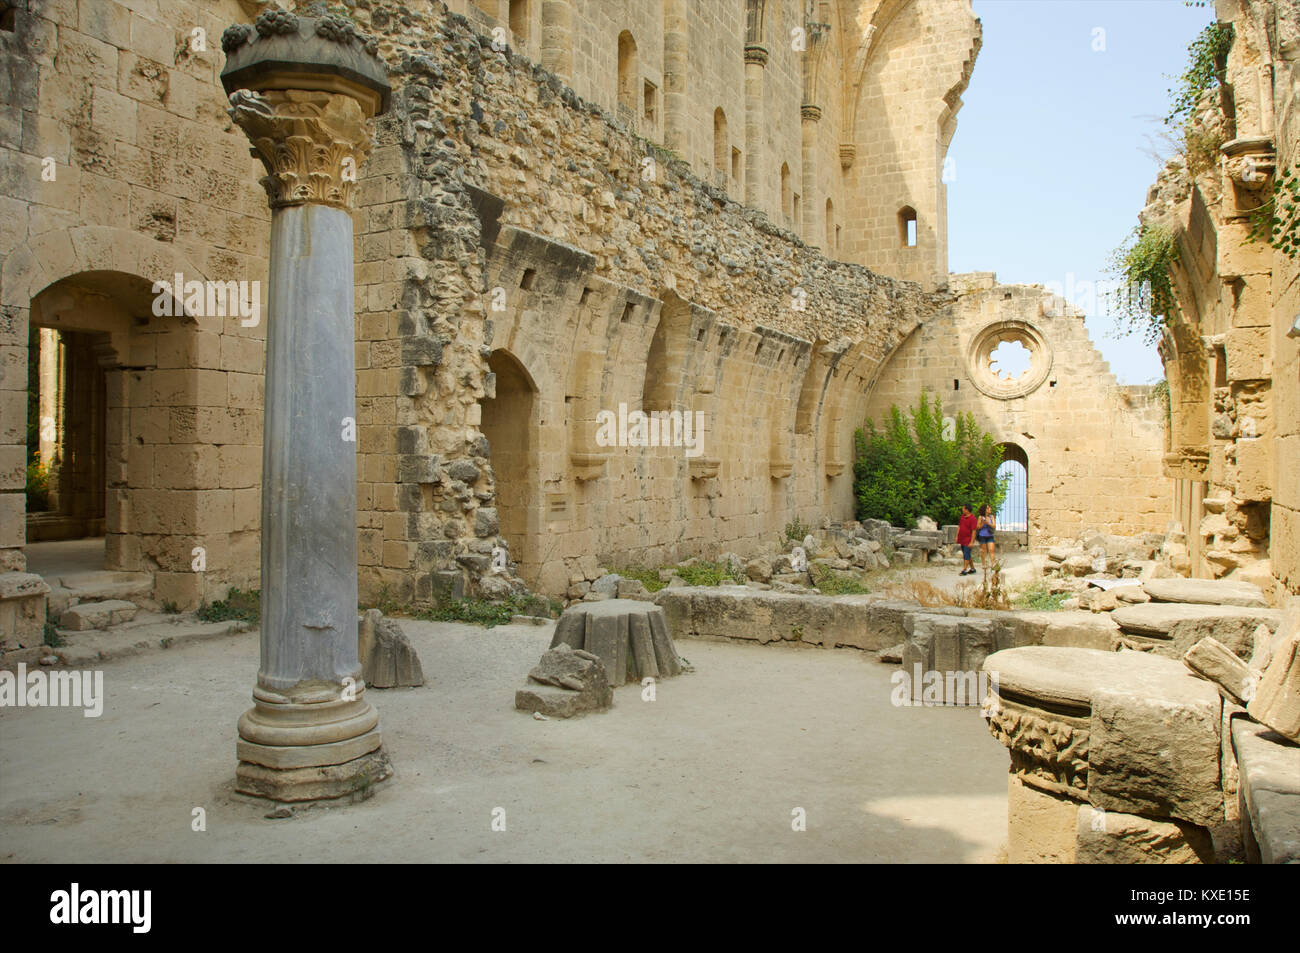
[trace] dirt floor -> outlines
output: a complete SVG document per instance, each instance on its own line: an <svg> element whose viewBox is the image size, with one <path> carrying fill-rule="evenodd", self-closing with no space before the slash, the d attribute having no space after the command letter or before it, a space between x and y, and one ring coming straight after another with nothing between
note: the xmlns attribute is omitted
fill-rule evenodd
<svg viewBox="0 0 1300 953"><path fill-rule="evenodd" d="M642 701L638 686L619 688L611 712L567 721L540 721L513 709L513 694L549 642L551 626L478 627L404 621L430 681L424 688L370 692L397 773L366 802L300 809L288 819L266 819L273 805L233 793L236 718L248 707L259 657L255 632L103 664L107 700L102 718L84 718L80 709L0 708L0 859L7 862L306 861L993 862L1006 840L1006 750L990 736L977 709L902 708L891 705L890 667L859 651L682 640L679 649L696 671L659 684L656 701ZM205 809L206 831L191 830L197 807ZM806 831L791 830L796 808L806 813ZM491 829L497 808L505 809L505 832Z"/></svg>

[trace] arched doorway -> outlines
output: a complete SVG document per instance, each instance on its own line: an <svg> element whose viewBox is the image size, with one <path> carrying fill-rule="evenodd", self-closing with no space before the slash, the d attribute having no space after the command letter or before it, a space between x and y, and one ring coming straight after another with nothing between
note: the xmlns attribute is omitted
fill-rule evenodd
<svg viewBox="0 0 1300 953"><path fill-rule="evenodd" d="M1002 443L1003 461L998 467L997 474L998 479L1006 478L1008 484L1007 493L996 515L999 532L1022 534L1027 545L1029 527L1027 502L1028 474L1028 458L1024 449L1013 443Z"/></svg>
<svg viewBox="0 0 1300 953"><path fill-rule="evenodd" d="M538 411L537 388L527 370L509 351L499 349L492 352L488 361L489 369L495 377L495 396L482 400L480 428L488 441L495 482L495 492L500 534L509 544L511 560L517 563L520 576L532 586L540 569L538 539L540 524L538 517L537 453Z"/></svg>

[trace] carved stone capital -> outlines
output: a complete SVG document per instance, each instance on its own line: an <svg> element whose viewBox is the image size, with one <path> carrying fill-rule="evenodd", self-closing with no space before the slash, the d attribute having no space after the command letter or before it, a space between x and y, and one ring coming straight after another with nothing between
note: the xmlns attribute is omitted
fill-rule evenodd
<svg viewBox="0 0 1300 953"><path fill-rule="evenodd" d="M1082 800L1086 798L1088 774L1089 723L1087 713L1048 712L1029 705L999 697L987 713L990 733L1010 750L1012 769L1024 782L1047 792Z"/></svg>
<svg viewBox="0 0 1300 953"><path fill-rule="evenodd" d="M761 67L765 67L769 59L769 51L764 47L756 44L746 45L744 52L744 60L747 65L757 65Z"/></svg>
<svg viewBox="0 0 1300 953"><path fill-rule="evenodd" d="M801 106L801 116L803 120L816 122L822 118L823 112L820 106L813 104L805 104Z"/></svg>
<svg viewBox="0 0 1300 953"><path fill-rule="evenodd" d="M229 114L251 140L251 153L261 160L268 173L261 179L271 209L312 203L350 210L360 169L373 144L366 116L358 100L344 93L297 90L270 90L262 94L238 89L231 94Z"/></svg>

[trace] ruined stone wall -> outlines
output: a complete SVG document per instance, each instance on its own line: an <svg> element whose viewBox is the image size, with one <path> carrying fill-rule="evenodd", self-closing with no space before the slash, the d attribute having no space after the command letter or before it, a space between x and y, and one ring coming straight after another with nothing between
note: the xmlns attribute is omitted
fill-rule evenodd
<svg viewBox="0 0 1300 953"><path fill-rule="evenodd" d="M835 257L863 264L879 272L938 287L947 279L946 193L941 170L980 42L980 25L965 0L752 0L730 3L689 3L684 0L545 0L452 0L450 7L483 33L501 29L512 47L556 73L570 87L643 136L676 152L698 174ZM635 40L639 97L646 81L658 90L658 111L651 121L640 98L633 110L619 107L619 36L625 32ZM899 239L899 213L905 206L917 212L917 243L908 249ZM715 111L721 109L726 122L726 143L715 149ZM739 150L740 173L732 176L730 150ZM510 23L527 24L521 37Z"/></svg>
<svg viewBox="0 0 1300 953"><path fill-rule="evenodd" d="M382 32L397 92L360 190L366 224L358 260L359 385L363 592L422 598L457 584L455 574L484 575L500 532L528 582L555 593L607 563L649 562L752 545L795 517L852 516L850 438L877 363L934 305L920 290L826 258L661 155L521 57L506 58L454 17L430 23L439 57L405 54L424 38ZM621 407L700 412L704 428L698 457L673 447L601 446L596 417ZM369 415L393 409L396 429Z"/></svg>
<svg viewBox="0 0 1300 953"><path fill-rule="evenodd" d="M1163 402L1152 395L1149 387L1121 387L1088 337L1081 312L1036 286L998 285L990 272L950 276L955 299L942 314L918 328L891 356L874 383L866 414L878 423L887 419L892 404L903 410L916 404L924 388L941 399L945 414L970 413L997 442L1017 445L1027 457L1027 495L1030 544L1036 549L1075 538L1087 531L1124 535L1165 531L1171 506L1170 485L1160 471L1165 442ZM1022 376L1007 380L989 371L989 353L1000 340L1018 341L1033 355Z"/></svg>
<svg viewBox="0 0 1300 953"><path fill-rule="evenodd" d="M1186 532L1186 549L1169 554L1177 568L1195 577L1214 578L1230 575L1259 585L1270 594L1276 586L1296 592L1300 554L1299 488L1300 448L1296 435L1300 390L1296 369L1297 339L1287 336L1297 310L1296 263L1263 241L1251 241L1251 212L1268 200L1275 168L1294 168L1297 158L1296 54L1300 17L1293 5L1257 0L1219 3L1219 21L1233 23L1234 35L1224 86L1205 97L1195 118L1199 128L1223 143L1211 163L1190 170L1182 156L1170 161L1150 193L1141 221L1173 229L1179 255L1171 271L1178 304L1161 339L1161 353L1173 398L1172 440L1165 471L1176 481L1175 515Z"/></svg>

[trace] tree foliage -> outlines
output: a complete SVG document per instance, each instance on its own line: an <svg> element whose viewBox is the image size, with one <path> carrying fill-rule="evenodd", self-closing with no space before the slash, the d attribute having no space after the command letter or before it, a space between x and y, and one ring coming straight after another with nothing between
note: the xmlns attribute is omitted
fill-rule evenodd
<svg viewBox="0 0 1300 953"><path fill-rule="evenodd" d="M975 508L986 502L996 510L1006 496L1006 479L996 479L996 471L1003 458L1003 449L978 426L972 414L960 414L945 422L940 398L922 392L918 405L904 414L895 404L881 430L869 419L855 434L854 485L858 519L884 519L895 525L913 526L918 516L928 516L945 525L958 521L963 502Z"/></svg>

